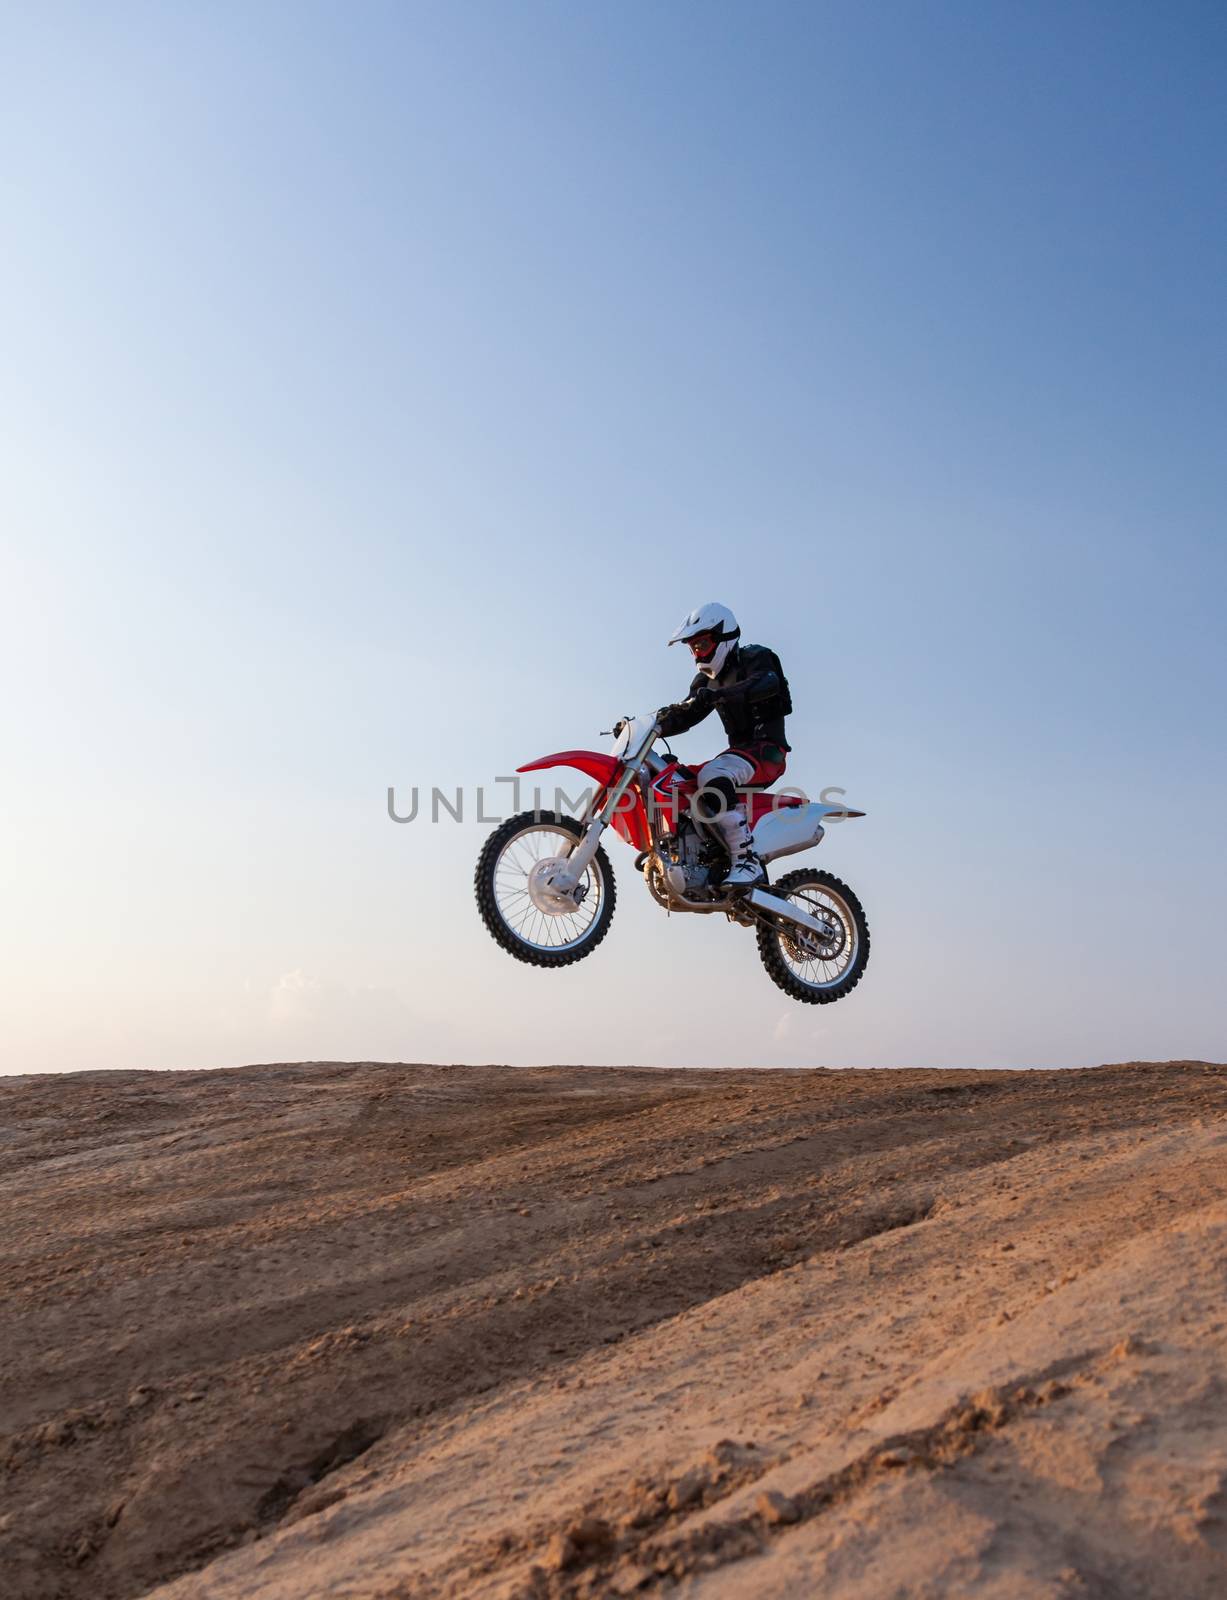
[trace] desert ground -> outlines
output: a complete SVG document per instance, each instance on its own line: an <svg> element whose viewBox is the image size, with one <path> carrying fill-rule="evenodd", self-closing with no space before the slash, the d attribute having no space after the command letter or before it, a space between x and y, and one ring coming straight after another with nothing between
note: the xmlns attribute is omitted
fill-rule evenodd
<svg viewBox="0 0 1227 1600"><path fill-rule="evenodd" d="M702 1597L1147 1597L1186 1600L1227 1595L1227 1066L1178 1061L1073 1071L674 1071L308 1063L201 1072L116 1072L1 1079L0 1590L10 1600L258 1600L662 1594Z"/></svg>

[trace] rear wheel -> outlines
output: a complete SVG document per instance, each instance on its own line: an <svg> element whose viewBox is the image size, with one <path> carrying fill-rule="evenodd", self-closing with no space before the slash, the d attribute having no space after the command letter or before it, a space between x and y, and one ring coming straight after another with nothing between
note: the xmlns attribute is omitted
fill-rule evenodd
<svg viewBox="0 0 1227 1600"><path fill-rule="evenodd" d="M605 936L613 914L616 892L612 869L603 848L599 847L580 880L578 902L563 902L543 888L540 880L550 861L569 855L583 837L584 827L570 816L545 811L524 813L503 823L487 840L479 856L474 880L479 913L498 945L520 960L543 967L562 967L584 958Z"/></svg>
<svg viewBox="0 0 1227 1600"><path fill-rule="evenodd" d="M760 956L772 980L786 993L803 1003L828 1004L848 994L859 982L867 964L870 941L865 914L853 891L832 875L816 869L802 869L783 876L770 891L786 897L804 911L834 925L835 933L827 940L783 919L769 918L758 924L757 935Z"/></svg>

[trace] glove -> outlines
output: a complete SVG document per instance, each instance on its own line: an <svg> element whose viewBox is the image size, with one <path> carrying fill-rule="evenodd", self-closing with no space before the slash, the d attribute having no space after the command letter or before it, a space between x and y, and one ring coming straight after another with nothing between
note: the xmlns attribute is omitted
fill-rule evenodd
<svg viewBox="0 0 1227 1600"><path fill-rule="evenodd" d="M662 736L667 737L687 725L688 719L687 714L694 700L679 704L675 704L662 707L656 713L656 720L660 726Z"/></svg>

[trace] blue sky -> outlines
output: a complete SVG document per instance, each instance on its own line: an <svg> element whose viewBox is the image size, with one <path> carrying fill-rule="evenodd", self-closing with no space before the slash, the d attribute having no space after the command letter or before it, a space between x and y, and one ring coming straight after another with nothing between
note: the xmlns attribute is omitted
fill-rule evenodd
<svg viewBox="0 0 1227 1600"><path fill-rule="evenodd" d="M0 790L4 1069L207 1065L304 1057L711 1064L1050 1064L1224 1054L1224 349L1226 20L1203 5L225 5L198 7L14 8L4 21L0 241L0 646L7 693ZM616 846L621 898L610 938L588 962L554 975L513 964L483 934L470 895L481 825L390 824L386 786L474 785L681 693L687 672L663 642L687 609L718 597L785 660L796 702L790 779L843 786L868 819L831 832L819 854L862 894L875 938L868 978L844 1004L801 1009L774 990L740 930L656 912ZM683 742L698 757L719 745L704 728Z"/></svg>

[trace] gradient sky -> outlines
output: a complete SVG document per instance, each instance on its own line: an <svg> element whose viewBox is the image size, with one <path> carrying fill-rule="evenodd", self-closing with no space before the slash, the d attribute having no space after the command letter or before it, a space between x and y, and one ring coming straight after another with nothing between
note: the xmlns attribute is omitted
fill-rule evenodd
<svg viewBox="0 0 1227 1600"><path fill-rule="evenodd" d="M1224 705L1227 16L1214 4L705 4L10 5L0 21L0 582L1 1070L206 1066L305 1058L748 1065L1019 1065L1227 1055ZM792 781L842 786L868 818L832 830L817 855L861 893L875 941L866 980L838 1006L798 1007L771 985L745 930L657 911L614 841L621 896L609 939L591 959L558 974L523 967L497 949L477 920L470 879L485 827L388 821L386 787L474 786L550 749L596 745L614 717L680 696L690 673L664 641L687 610L712 597L734 606L749 638L779 650L794 688ZM699 758L720 747L714 722L678 742Z"/></svg>

